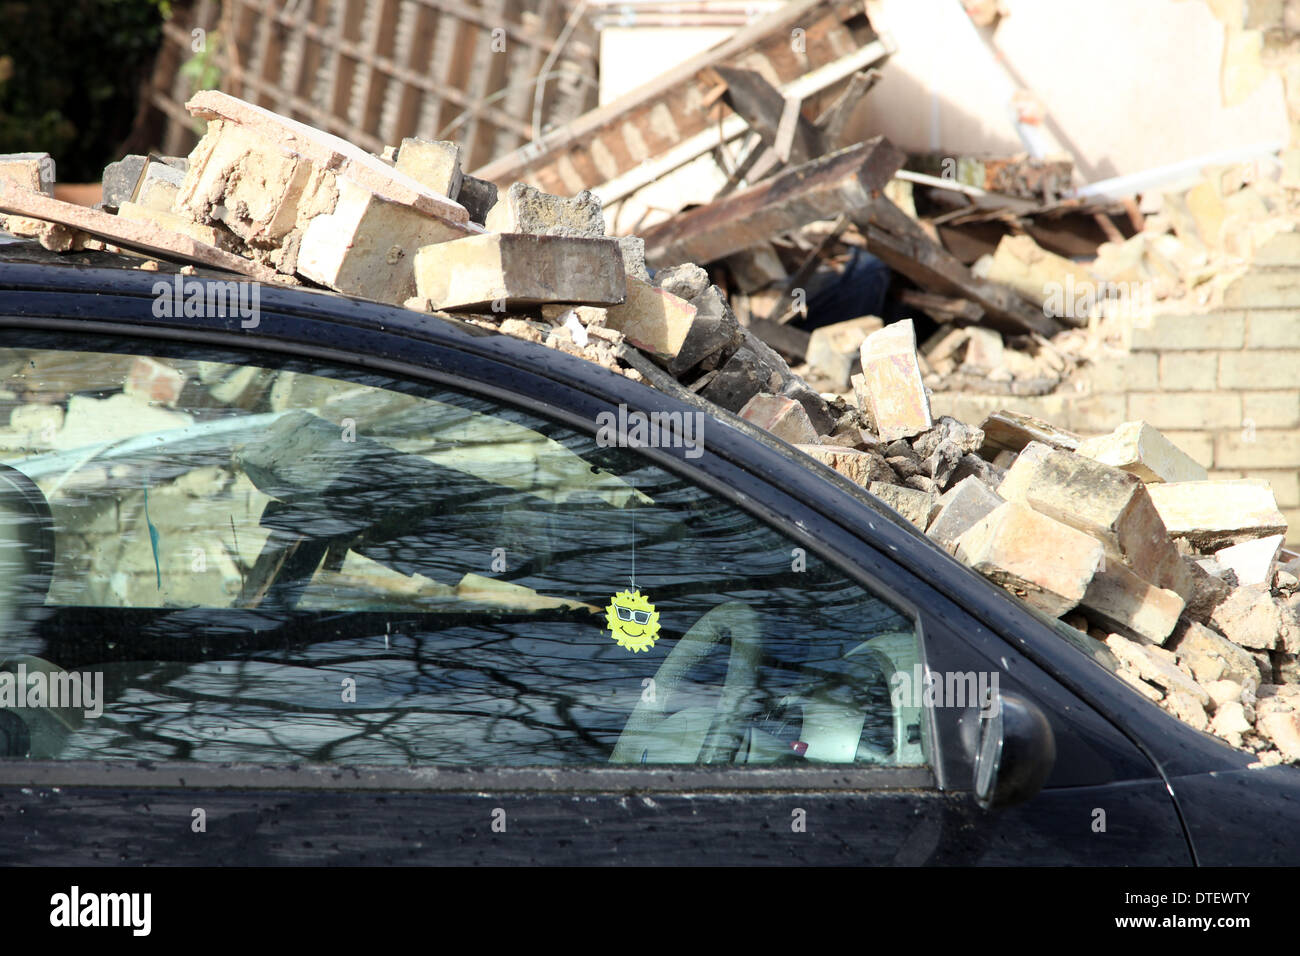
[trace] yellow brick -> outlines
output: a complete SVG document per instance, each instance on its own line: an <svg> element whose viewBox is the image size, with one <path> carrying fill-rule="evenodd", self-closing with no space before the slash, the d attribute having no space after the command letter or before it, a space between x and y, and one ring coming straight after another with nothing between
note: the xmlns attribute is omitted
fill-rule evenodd
<svg viewBox="0 0 1300 956"><path fill-rule="evenodd" d="M1214 436L1212 432L1196 431L1162 431L1166 438L1196 461L1207 467L1214 463Z"/></svg>
<svg viewBox="0 0 1300 956"><path fill-rule="evenodd" d="M1241 311L1224 311L1190 315L1160 315L1153 317L1149 327L1134 327L1132 331L1132 348L1136 351L1160 351L1174 349L1200 350L1209 349L1237 349L1242 347L1244 341L1245 313Z"/></svg>
<svg viewBox="0 0 1300 956"><path fill-rule="evenodd" d="M1121 392L1113 394L1098 394L1077 398L1068 403L1065 421L1053 421L1052 423L1087 436L1105 434L1113 430L1126 419L1126 398Z"/></svg>
<svg viewBox="0 0 1300 956"><path fill-rule="evenodd" d="M1300 507L1300 471L1294 468L1287 470L1275 470L1251 469L1245 473L1243 477L1262 479L1268 481L1273 491L1278 504L1282 508L1291 508ZM1296 457L1300 460L1300 450Z"/></svg>
<svg viewBox="0 0 1300 956"><path fill-rule="evenodd" d="M1300 310L1253 311L1248 314L1245 345L1251 349L1273 349L1300 348Z"/></svg>
<svg viewBox="0 0 1300 956"><path fill-rule="evenodd" d="M1240 468L1244 470L1295 467L1300 466L1300 430L1274 430L1244 428L1221 432L1216 435L1214 463L1221 468Z"/></svg>
<svg viewBox="0 0 1300 956"><path fill-rule="evenodd" d="M1263 351L1254 350L1221 354L1219 362L1219 383L1222 388L1248 390L1283 389L1295 386L1300 375L1300 350L1282 351L1275 350Z"/></svg>
<svg viewBox="0 0 1300 956"><path fill-rule="evenodd" d="M1217 386L1219 352L1178 351L1162 353L1159 357L1159 388L1169 391L1213 391ZM1131 386L1131 390L1138 390L1141 386Z"/></svg>
<svg viewBox="0 0 1300 956"><path fill-rule="evenodd" d="M1151 393L1131 393L1128 397L1127 420L1145 420L1159 429L1205 429L1238 428L1242 425L1241 399L1237 394L1223 393L1204 394L1196 393L1155 392Z"/></svg>
<svg viewBox="0 0 1300 956"><path fill-rule="evenodd" d="M1259 309L1300 307L1300 271L1287 268L1256 268L1235 280L1224 292L1223 303L1225 307Z"/></svg>
<svg viewBox="0 0 1300 956"><path fill-rule="evenodd" d="M1252 421L1255 428L1290 428L1300 426L1300 392L1282 391L1262 391L1258 392L1243 392L1241 396L1243 407L1243 425Z"/></svg>

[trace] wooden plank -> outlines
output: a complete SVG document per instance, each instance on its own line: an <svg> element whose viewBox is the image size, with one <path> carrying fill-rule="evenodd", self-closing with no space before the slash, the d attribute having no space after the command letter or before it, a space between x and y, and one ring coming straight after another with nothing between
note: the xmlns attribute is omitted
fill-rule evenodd
<svg viewBox="0 0 1300 956"><path fill-rule="evenodd" d="M815 121L816 127L820 130L825 141L832 145L836 144L842 134L844 126L860 102L875 85L883 75L879 70L872 69L854 74L845 88L836 99Z"/></svg>
<svg viewBox="0 0 1300 956"><path fill-rule="evenodd" d="M747 325L750 331L789 361L800 362L805 360L810 337L810 333L796 327L753 316Z"/></svg>
<svg viewBox="0 0 1300 956"><path fill-rule="evenodd" d="M715 123L617 178L605 181L598 176L588 177L575 187L570 186L570 193L585 185L598 194L604 203L611 204L714 148L721 142L728 142L746 133L749 127L739 115L728 115L720 124ZM883 41L876 41L866 45L846 58L832 62L810 73L796 78L782 87L782 95L806 99L844 78L862 66L886 56L892 47ZM751 169L748 174L751 183L761 178L757 169ZM579 155L577 150L569 154L569 159Z"/></svg>
<svg viewBox="0 0 1300 956"><path fill-rule="evenodd" d="M863 213L855 215L855 221L866 238L868 251L928 291L969 300L985 311L984 325L1014 333L1033 331L1049 336L1061 331L1061 326L1025 301L1011 289L977 278L959 261L927 236L922 229L882 194Z"/></svg>
<svg viewBox="0 0 1300 956"><path fill-rule="evenodd" d="M474 175L500 183L533 178L541 184L557 184L561 179L553 167L563 152L582 152L598 137L604 150L617 157L609 133L630 120L643 130L653 156L700 130L708 121L707 115L689 108L692 100L697 104L713 86L702 74L706 67L733 62L759 48L789 48L789 31L796 26L811 28L815 19L849 14L858 5L830 0L795 0L742 30L721 43L697 55L611 103L593 110L542 140L479 168ZM671 112L671 123L651 120L650 111L671 101L679 106ZM602 179L611 179L642 161L627 156L614 160L618 168Z"/></svg>
<svg viewBox="0 0 1300 956"><path fill-rule="evenodd" d="M61 224L93 235L115 245L144 252L152 256L198 264L241 274L266 282L284 281L275 271L253 261L206 244L154 224L132 221L97 210L50 198L41 193L23 189L0 179L0 212L31 217Z"/></svg>
<svg viewBox="0 0 1300 956"><path fill-rule="evenodd" d="M673 217L644 233L647 262L657 267L690 261L702 263L712 262L816 220L834 218L844 211L867 211L875 197L905 160L905 155L881 136L788 170L764 182L704 206Z"/></svg>
<svg viewBox="0 0 1300 956"><path fill-rule="evenodd" d="M776 149L779 155L782 151L776 146L782 122L787 116L787 99L760 75L754 71L719 65L713 69L727 85L723 97L728 106L743 119L768 147ZM828 150L819 130L795 109L790 121L793 125L788 149L782 159L792 165L800 165L824 154Z"/></svg>
<svg viewBox="0 0 1300 956"><path fill-rule="evenodd" d="M403 67L411 71L426 70L432 56L437 24L437 16L434 10L424 5L420 5L415 8L409 52ZM434 95L416 85L403 82L398 107L394 131L391 135L394 142L403 136L417 135L420 129L420 119L426 98Z"/></svg>

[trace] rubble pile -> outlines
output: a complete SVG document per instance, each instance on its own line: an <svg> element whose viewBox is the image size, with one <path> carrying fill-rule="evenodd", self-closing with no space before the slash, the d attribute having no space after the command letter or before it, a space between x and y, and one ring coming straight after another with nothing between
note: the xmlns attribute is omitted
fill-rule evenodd
<svg viewBox="0 0 1300 956"><path fill-rule="evenodd" d="M830 153L654 227L643 238L607 236L601 202L586 190L564 199L517 182L504 192L461 171L456 145L410 139L376 157L342 140L221 93L208 91L188 105L209 127L188 159L129 157L105 171L103 209L70 208L46 195L37 157L0 159L0 205L11 231L27 232L55 250L115 246L238 271L260 280L311 285L455 318L571 354L670 392L688 391L759 426L872 492L945 550L1092 644L1126 681L1181 720L1258 754L1261 763L1300 762L1300 557L1282 549L1286 525L1266 482L1216 479L1145 421L1127 422L1108 435L1088 440L1035 419L1000 411L976 426L931 414L931 390L945 380L1049 390L1071 373L1077 359L1053 337L1070 333L1019 298L1014 270L997 265L1013 255L1029 271L1059 267L1017 240L1000 243L989 270L967 270L884 192L905 158L880 138ZM792 279L764 237L807 228L823 233L806 255L815 260L854 232L891 267L927 286L928 308L950 319L918 349L916 322L861 316L796 335L782 319ZM1136 248L1179 262L1177 204L1170 202L1170 235L1134 236L1098 257L1110 271ZM706 262L728 259L726 276L681 259L692 249Z"/></svg>

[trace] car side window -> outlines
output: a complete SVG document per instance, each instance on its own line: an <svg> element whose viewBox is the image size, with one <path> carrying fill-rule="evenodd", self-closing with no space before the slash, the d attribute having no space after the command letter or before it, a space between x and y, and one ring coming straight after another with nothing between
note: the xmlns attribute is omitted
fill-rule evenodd
<svg viewBox="0 0 1300 956"><path fill-rule="evenodd" d="M0 349L8 430L0 434L0 616L0 747L7 757L377 765L555 766L665 764L921 766L928 762L921 708L893 694L896 673L911 675L920 662L915 619L746 511L643 456L512 406L460 391L318 365L251 363L239 354L214 352L202 361L167 357L154 346L118 342L100 347Z"/></svg>

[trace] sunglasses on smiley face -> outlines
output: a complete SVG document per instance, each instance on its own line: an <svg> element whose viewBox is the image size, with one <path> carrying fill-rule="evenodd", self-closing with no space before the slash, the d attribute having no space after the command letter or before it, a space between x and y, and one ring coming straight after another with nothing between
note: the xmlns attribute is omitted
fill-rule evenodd
<svg viewBox="0 0 1300 956"><path fill-rule="evenodd" d="M634 622L640 625L645 625L649 622L651 611L636 610L619 605L613 604L619 620L626 622Z"/></svg>

